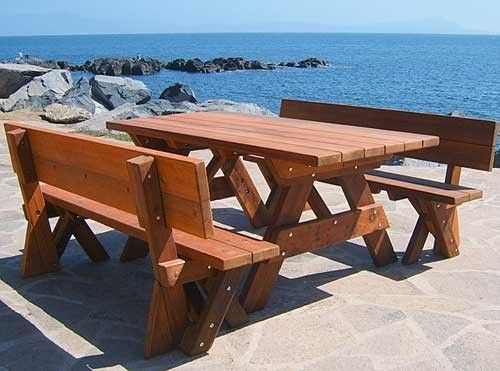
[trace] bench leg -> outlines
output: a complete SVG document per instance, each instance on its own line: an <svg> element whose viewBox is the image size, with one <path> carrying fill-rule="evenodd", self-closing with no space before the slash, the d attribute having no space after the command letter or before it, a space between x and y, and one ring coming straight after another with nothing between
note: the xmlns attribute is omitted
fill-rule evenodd
<svg viewBox="0 0 500 371"><path fill-rule="evenodd" d="M156 279L154 282L144 345L144 357L149 358L164 353L176 347L179 343L186 328L188 323L187 308L187 303L183 285L177 285L173 287L162 287Z"/></svg>
<svg viewBox="0 0 500 371"><path fill-rule="evenodd" d="M196 321L187 328L181 341L180 347L186 354L193 355L208 351L212 345L218 333L231 304L242 277L242 269L235 269L218 273L207 294L207 300L199 317Z"/></svg>
<svg viewBox="0 0 500 371"><path fill-rule="evenodd" d="M23 278L24 278L60 270L59 258L55 245L51 237L50 228L47 218L45 222L41 220L34 226L29 223L27 229L22 261L21 274Z"/></svg>
<svg viewBox="0 0 500 371"><path fill-rule="evenodd" d="M373 196L368 184L364 178L363 174L353 174L355 175L344 176L339 178L339 184L341 185L346 198L350 206L353 210L359 207L370 205L375 203ZM379 267L384 266L397 261L397 257L395 253L386 229L373 232L367 235L363 236L366 245L369 251L375 265Z"/></svg>
<svg viewBox="0 0 500 371"><path fill-rule="evenodd" d="M459 255L460 235L457 207L438 203L431 203L429 210L429 216L435 231L434 238L435 236L434 252L446 258L451 258Z"/></svg>
<svg viewBox="0 0 500 371"><path fill-rule="evenodd" d="M149 249L146 241L143 241L132 236L129 236L126 242L120 257L120 262L126 262L140 258L146 257L149 253Z"/></svg>
<svg viewBox="0 0 500 371"><path fill-rule="evenodd" d="M73 221L71 225L71 230L76 239L87 255L93 262L97 262L102 261L109 259L109 256L106 251L93 232L86 222L85 219L79 216L73 216Z"/></svg>
<svg viewBox="0 0 500 371"><path fill-rule="evenodd" d="M426 224L426 215L420 215L404 255L402 262L403 264L407 265L415 263L420 258L421 254L423 248L429 233Z"/></svg>

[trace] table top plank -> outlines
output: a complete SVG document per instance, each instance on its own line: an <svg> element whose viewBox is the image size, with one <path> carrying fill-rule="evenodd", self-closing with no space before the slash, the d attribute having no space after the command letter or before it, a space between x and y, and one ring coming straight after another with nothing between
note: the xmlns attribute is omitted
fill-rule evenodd
<svg viewBox="0 0 500 371"><path fill-rule="evenodd" d="M349 126L344 124L328 123L308 120L281 118L276 122L276 118L267 116L259 116L226 112L198 112L188 115L199 116L208 113L212 119L230 119L255 124L286 125L287 129L291 127L313 131L321 135L325 133L334 133L342 135L348 135L352 138L353 134L358 138L374 140L375 139L380 139L384 142L392 141L405 144L405 151L436 146L439 144L439 138L436 136L416 133L402 132L391 130L354 126ZM420 140L422 145L418 148L413 148L418 145Z"/></svg>
<svg viewBox="0 0 500 371"><path fill-rule="evenodd" d="M255 139L260 139L264 141L276 142L278 137L280 143L284 143L292 145L298 148L309 148L316 149L331 150L334 146L337 151L342 152L342 161L348 161L366 158L367 157L381 156L385 154L385 150L384 146L368 143L358 144L341 139L325 140L325 137L318 137L308 136L306 132L301 136L296 136L281 132L277 138L276 131L264 128L253 128L248 126L242 127L236 127L230 124L222 124L195 119L183 118L177 118L176 121L169 121L169 127L173 127L207 133L225 134L237 137L251 137ZM138 119L139 122L151 121ZM304 141L304 137L308 137L307 141Z"/></svg>
<svg viewBox="0 0 500 371"><path fill-rule="evenodd" d="M319 166L370 159L382 156L435 146L439 144L439 138L435 136L333 124L310 121L222 112L197 112L175 115L113 121L107 123L108 128L153 138L170 138L181 142L237 152L293 161L314 166Z"/></svg>

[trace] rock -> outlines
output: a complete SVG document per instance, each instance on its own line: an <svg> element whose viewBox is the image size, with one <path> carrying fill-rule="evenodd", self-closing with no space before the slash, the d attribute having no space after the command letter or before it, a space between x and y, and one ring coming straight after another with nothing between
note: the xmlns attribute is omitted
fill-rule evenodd
<svg viewBox="0 0 500 371"><path fill-rule="evenodd" d="M82 108L89 112L93 114L96 112L96 102L92 99L90 82L86 77L82 77L72 88L68 90L62 99L61 102L63 105Z"/></svg>
<svg viewBox="0 0 500 371"><path fill-rule="evenodd" d="M90 81L92 97L99 102L103 104L106 108L111 110L126 103L130 103L141 104L145 103L151 99L151 91L147 88L143 82L124 77L115 77L98 75L93 77Z"/></svg>
<svg viewBox="0 0 500 371"><path fill-rule="evenodd" d="M236 102L228 100L207 100L196 105L200 111L223 111L240 113L245 114L257 115L272 116L276 116L274 113L265 108L252 103L244 103Z"/></svg>
<svg viewBox="0 0 500 371"><path fill-rule="evenodd" d="M84 130L90 130L100 132L106 132L106 122L112 120L117 120L150 116L167 115L171 114L206 111L220 111L237 112L247 114L273 116L277 116L267 109L251 103L243 103L226 100L209 100L196 104L188 102L184 102L176 103L161 99L153 99L144 104L139 105L128 103L118 107L113 110L104 112L94 116L88 120L77 124L79 129Z"/></svg>
<svg viewBox="0 0 500 371"><path fill-rule="evenodd" d="M165 64L164 62L158 59L138 57L126 57L124 58L97 58L94 62L88 61L83 65L74 67L74 69L93 73L99 75L115 76L128 75L148 75L160 71Z"/></svg>
<svg viewBox="0 0 500 371"><path fill-rule="evenodd" d="M50 71L42 75L34 77L29 83L20 88L6 99L0 101L0 107L3 111L8 112L21 109L35 110L39 110L53 103L60 101L66 93L72 86L72 80L70 72L65 70L48 70Z"/></svg>
<svg viewBox="0 0 500 371"><path fill-rule="evenodd" d="M328 66L328 62L321 60L317 58L309 58L298 62L298 67L301 68L314 68Z"/></svg>
<svg viewBox="0 0 500 371"><path fill-rule="evenodd" d="M12 94L28 83L33 80L34 77L42 75L50 71L48 69L31 65L8 63L0 64L0 98L8 98Z"/></svg>
<svg viewBox="0 0 500 371"><path fill-rule="evenodd" d="M167 64L165 67L166 69L173 70L183 71L185 67L186 61L183 59L176 59L172 61L167 63Z"/></svg>
<svg viewBox="0 0 500 371"><path fill-rule="evenodd" d="M91 113L83 108L66 106L58 103L54 103L49 105L50 106L45 107L42 117L46 120L53 123L68 124L72 124L80 122L87 120L91 118Z"/></svg>
<svg viewBox="0 0 500 371"><path fill-rule="evenodd" d="M199 59L195 58L197 59L192 59L188 60L184 66L184 71L194 73L199 73L204 71L204 62Z"/></svg>
<svg viewBox="0 0 500 371"><path fill-rule="evenodd" d="M180 83L176 83L176 84L165 89L160 96L160 100L161 99L167 100L171 102L182 102L187 101L193 103L197 103L197 100L193 91L189 86Z"/></svg>

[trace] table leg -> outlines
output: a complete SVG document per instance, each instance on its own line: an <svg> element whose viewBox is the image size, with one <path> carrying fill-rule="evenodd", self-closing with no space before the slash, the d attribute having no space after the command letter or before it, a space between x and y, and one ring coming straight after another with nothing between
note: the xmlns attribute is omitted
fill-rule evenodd
<svg viewBox="0 0 500 371"><path fill-rule="evenodd" d="M371 205L375 203L373 196L367 182L362 174L355 174L347 176L339 177L338 182L341 186L348 202L352 210L364 206ZM363 237L375 265L378 266L383 266L395 262L397 258L391 242L386 230L378 230L366 235Z"/></svg>
<svg viewBox="0 0 500 371"><path fill-rule="evenodd" d="M249 313L264 308L276 283L284 258L286 251L282 251L282 256L268 261L257 263L252 267L240 297L240 301L244 309ZM296 183L285 186L280 186L280 191L276 196L280 198L277 201L278 205L275 209L276 211L272 217L265 235L264 239L271 242L275 241L277 237L276 233L276 229L281 226L298 223L300 218L305 204L312 188L312 180L307 180L300 183Z"/></svg>

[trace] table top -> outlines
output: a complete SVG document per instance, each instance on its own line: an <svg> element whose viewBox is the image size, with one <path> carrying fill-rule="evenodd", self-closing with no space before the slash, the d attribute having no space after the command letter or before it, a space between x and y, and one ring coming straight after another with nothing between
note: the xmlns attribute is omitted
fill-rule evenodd
<svg viewBox="0 0 500 371"><path fill-rule="evenodd" d="M368 160L439 145L439 137L427 135L352 126L303 120L222 112L196 112L192 113L114 121L107 122L108 129L122 131L151 138L167 138L183 143L215 149L227 150L245 154L251 154L265 157L289 160L313 166L320 166L360 160Z"/></svg>

